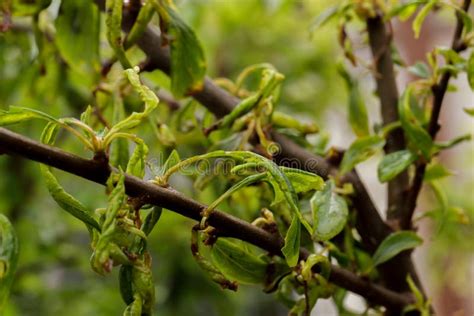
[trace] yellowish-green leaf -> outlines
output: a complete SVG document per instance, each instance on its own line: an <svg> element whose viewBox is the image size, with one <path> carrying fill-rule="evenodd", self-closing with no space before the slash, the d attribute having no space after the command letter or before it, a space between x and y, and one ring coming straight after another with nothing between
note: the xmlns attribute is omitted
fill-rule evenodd
<svg viewBox="0 0 474 316"><path fill-rule="evenodd" d="M122 12L123 0L106 0L106 21L107 31L106 33L108 41L110 45L113 49L115 53L117 58L120 62L123 68L127 69L132 67L125 53L123 46L123 41L121 33L122 17Z"/></svg>
<svg viewBox="0 0 474 316"><path fill-rule="evenodd" d="M406 135L414 146L419 149L425 158L429 159L431 155L433 144L432 138L417 119L415 115L412 113L411 106L411 101L413 89L410 85L405 91L401 97L399 101L398 106L399 114L401 123Z"/></svg>
<svg viewBox="0 0 474 316"><path fill-rule="evenodd" d="M466 69L468 80L471 90L474 90L474 52L472 52L467 62ZM473 112L474 114L474 109Z"/></svg>
<svg viewBox="0 0 474 316"><path fill-rule="evenodd" d="M377 135L360 138L355 140L344 154L340 169L342 175L350 171L358 164L366 160L375 154L382 149L385 144L385 140L381 137Z"/></svg>
<svg viewBox="0 0 474 316"><path fill-rule="evenodd" d="M324 180L319 176L313 173L308 172L298 169L283 167L279 167L285 174L291 183L296 193L304 193L312 190L316 190L316 191L324 189Z"/></svg>
<svg viewBox="0 0 474 316"><path fill-rule="evenodd" d="M378 177L381 182L386 182L391 180L395 177L402 172L416 160L417 156L408 150L401 150L385 155L381 161L378 166Z"/></svg>
<svg viewBox="0 0 474 316"><path fill-rule="evenodd" d="M438 0L430 0L420 11L414 20L412 25L415 36L415 39L419 37L422 25L425 19L428 14L434 7L437 4Z"/></svg>
<svg viewBox="0 0 474 316"><path fill-rule="evenodd" d="M282 247L282 252L285 258L287 263L290 267L294 267L298 262L299 255L300 249L301 224L297 216L293 214L293 218L285 237L285 243L283 249Z"/></svg>
<svg viewBox="0 0 474 316"><path fill-rule="evenodd" d="M142 141L138 141L135 148L133 153L128 163L126 170L127 173L135 176L141 178L143 178L145 174L146 160L148 152L148 146Z"/></svg>
<svg viewBox="0 0 474 316"><path fill-rule="evenodd" d="M94 228L99 231L101 230L100 226L92 216L90 211L80 202L71 195L65 191L51 171L49 166L41 164L40 167L42 175L45 180L47 189L55 201L61 208L86 224L90 228ZM43 131L41 138L42 142L49 145L53 145L59 126L56 124L50 121Z"/></svg>

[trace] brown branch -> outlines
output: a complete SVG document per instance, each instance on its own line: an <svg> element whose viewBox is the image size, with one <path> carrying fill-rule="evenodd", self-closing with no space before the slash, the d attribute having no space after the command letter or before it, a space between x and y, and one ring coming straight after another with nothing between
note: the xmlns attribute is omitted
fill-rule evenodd
<svg viewBox="0 0 474 316"><path fill-rule="evenodd" d="M412 228L412 219L417 203L417 199L421 190L427 163L426 161L420 161L417 165L413 182L404 205L403 212L400 223L402 228L407 229ZM440 126L438 122L445 93L446 93L451 76L451 72L445 72L441 77L438 83L431 87L433 95L433 102L431 115L428 127L428 132L434 141ZM457 22L451 46L454 51L459 52L465 49L466 45L461 40L463 29L463 24L462 19L458 13L457 15ZM465 12L468 12L472 0L465 0L462 7Z"/></svg>
<svg viewBox="0 0 474 316"><path fill-rule="evenodd" d="M365 229L360 232L364 239L369 250L374 251L378 245L391 231L380 216L365 187L354 171L344 178L347 182L352 183L356 191L354 196L362 196L365 198L356 198L353 203L358 212L360 218L367 222L360 224ZM272 139L280 145L281 151L275 158L278 164L293 163L293 167L298 166L302 169L316 173L326 179L331 174L337 174L337 166L330 164L323 158L310 153L290 140L286 137L276 132L272 132ZM202 90L195 93L193 97L202 104L210 111L219 117L227 114L241 101L223 89L214 84L212 80L206 76ZM137 42L138 46L142 49L149 59L149 68L159 69L168 74L170 73L170 57L168 47L161 46L161 39L157 32L149 27Z"/></svg>
<svg viewBox="0 0 474 316"><path fill-rule="evenodd" d="M378 96L380 100L383 124L387 125L399 120L398 107L397 105L399 96L396 80L394 65L391 55L391 51L392 35L387 29L381 15L367 19L367 28L370 46L374 60L375 68L375 78ZM387 217L389 221L393 223L393 226L398 227L398 222L403 204L402 196L408 189L409 183L408 174L406 171L401 173L394 179L388 183L388 202ZM406 146L403 131L400 127L387 134L387 142L385 148L386 154L405 149Z"/></svg>
<svg viewBox="0 0 474 316"><path fill-rule="evenodd" d="M88 160L63 151L57 148L42 144L0 127L0 147L5 154L16 155L48 165L100 184L104 185L113 169L93 160ZM175 190L163 188L130 175L125 175L125 182L126 194L132 197L138 197L144 202L165 208L197 221L201 221L201 213L206 209L205 205L188 198ZM225 236L236 238L248 242L265 250L272 254L281 256L281 248L283 244L282 238L228 214L216 210L209 215L208 223L214 227ZM363 279L349 271L336 266L332 265L329 281L339 286L365 297L372 302L391 308L400 309L414 301L411 295L403 295L392 291ZM307 258L308 253L302 249L301 259Z"/></svg>

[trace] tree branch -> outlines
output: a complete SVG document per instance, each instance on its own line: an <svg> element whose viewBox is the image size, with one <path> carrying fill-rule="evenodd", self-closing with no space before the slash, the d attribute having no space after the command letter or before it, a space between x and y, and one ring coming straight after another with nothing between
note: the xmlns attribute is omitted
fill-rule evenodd
<svg viewBox="0 0 474 316"><path fill-rule="evenodd" d="M398 105L399 92L397 87L393 61L391 55L391 51L392 35L388 32L381 14L367 20L367 28L370 46L375 64L375 79L377 88L377 92L381 105L381 109L383 124L387 125L399 120ZM388 183L388 201L387 218L397 227L403 205L403 201L402 197L408 189L409 184L407 171L401 173ZM406 148L403 130L398 127L388 134L385 149L386 154L401 150Z"/></svg>
<svg viewBox="0 0 474 316"><path fill-rule="evenodd" d="M426 161L420 161L417 165L413 182L404 205L403 212L400 223L402 228L407 229L412 228L412 219L417 203L417 199L421 190L427 163ZM451 72L445 72L441 77L438 83L431 88L433 95L433 102L431 115L428 127L428 132L434 141L440 126L438 122L445 93L446 93L451 76ZM451 47L454 51L459 52L466 49L466 45L461 40L463 29L463 21L458 13L456 27L453 37ZM462 7L465 12L468 12L472 0L465 0Z"/></svg>
<svg viewBox="0 0 474 316"><path fill-rule="evenodd" d="M365 198L358 198L354 199L354 206L358 210L359 218L367 222L360 225L365 228L360 234L366 236L365 241L369 250L374 251L377 246L391 231L380 216L365 187L354 171L344 178L348 183L352 183L356 191L353 196L362 196ZM326 179L331 174L337 174L337 166L328 162L323 158L310 153L286 137L276 132L272 132L272 139L280 145L281 151L275 158L277 163L282 164L290 162L297 162L299 168L316 173ZM219 118L229 113L240 101L238 98L233 96L223 89L214 84L210 78L206 77L204 83L203 89L192 95L193 97ZM159 69L168 74L170 73L170 57L168 47L161 46L161 39L157 32L149 27L138 41L137 44L149 58L149 64L147 69Z"/></svg>
<svg viewBox="0 0 474 316"><path fill-rule="evenodd" d="M100 184L105 184L113 168L97 161L85 159L63 151L57 148L42 144L0 127L0 147L4 153L11 155L18 155L27 159L37 161ZM127 195L140 198L144 202L165 208L189 218L200 221L202 212L206 209L206 206L184 196L175 190L163 188L130 175L125 175L125 186ZM281 255L281 249L283 242L280 236L276 236L266 231L228 214L216 210L211 213L208 220L209 224L216 228L226 236L236 238L250 243L276 255ZM401 308L413 302L413 298L409 295L403 295L392 291L363 279L349 271L336 266L332 265L329 281L360 295L375 303L391 308ZM308 253L302 249L301 259L307 258Z"/></svg>

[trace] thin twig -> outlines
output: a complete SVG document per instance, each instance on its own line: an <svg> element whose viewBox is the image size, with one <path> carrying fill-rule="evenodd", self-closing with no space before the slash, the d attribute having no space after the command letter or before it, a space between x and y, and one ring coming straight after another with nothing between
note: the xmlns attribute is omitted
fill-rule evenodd
<svg viewBox="0 0 474 316"><path fill-rule="evenodd" d="M421 190L427 163L426 161L420 161L417 165L412 185L408 192L408 196L405 202L402 215L400 219L400 224L403 229L408 229L412 228L412 219L417 203L417 199ZM433 103L431 115L428 127L428 132L434 140L440 127L438 122L445 93L446 93L451 76L451 72L445 72L440 79L440 81L431 88L433 95ZM459 14L457 14L457 22L451 46L454 51L459 52L466 48L465 44L461 42L461 38L463 30L463 21ZM472 0L465 0L462 7L465 12L468 12Z"/></svg>

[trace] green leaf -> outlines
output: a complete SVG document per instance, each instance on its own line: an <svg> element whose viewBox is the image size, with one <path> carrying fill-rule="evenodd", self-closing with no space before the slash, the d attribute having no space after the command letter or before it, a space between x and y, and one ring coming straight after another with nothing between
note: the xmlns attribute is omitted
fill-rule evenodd
<svg viewBox="0 0 474 316"><path fill-rule="evenodd" d="M327 23L333 18L337 16L339 11L339 5L337 5L328 8L318 15L311 24L310 27L310 33L312 33L323 26Z"/></svg>
<svg viewBox="0 0 474 316"><path fill-rule="evenodd" d="M386 182L391 180L406 169L417 159L417 155L416 155L409 150L401 150L385 155L381 161L378 166L378 177L381 182Z"/></svg>
<svg viewBox="0 0 474 316"><path fill-rule="evenodd" d="M5 126L18 123L32 119L36 118L37 119L42 119L54 122L58 122L58 120L51 116L47 114L37 110L21 107L14 106L10 106L9 111L0 110L0 126Z"/></svg>
<svg viewBox="0 0 474 316"><path fill-rule="evenodd" d="M142 178L144 177L145 173L146 162L146 158L148 153L148 146L144 142L140 140L137 144L131 157L129 161L126 169L126 173L128 173L137 177Z"/></svg>
<svg viewBox="0 0 474 316"><path fill-rule="evenodd" d="M359 89L358 84L350 75L347 71L342 64L338 64L338 69L339 73L345 81L349 91L348 110L349 122L354 132L358 137L362 137L366 136L370 134L369 129L369 121L367 112L365 104Z"/></svg>
<svg viewBox="0 0 474 316"><path fill-rule="evenodd" d="M119 138L112 143L110 147L109 161L112 166L119 168L126 169L129 159L129 147L128 140L124 138ZM112 94L113 112L113 124L117 124L125 119L125 113L122 96L117 91Z"/></svg>
<svg viewBox="0 0 474 316"><path fill-rule="evenodd" d="M418 62L408 68L408 71L413 74L421 78L427 79L430 78L431 74L431 72L427 64L423 62Z"/></svg>
<svg viewBox="0 0 474 316"><path fill-rule="evenodd" d="M162 213L162 208L160 207L154 206L150 212L146 217L142 226L142 230L146 235L150 234L153 228L160 218Z"/></svg>
<svg viewBox="0 0 474 316"><path fill-rule="evenodd" d="M92 216L89 210L71 195L64 190L48 166L41 164L40 167L42 175L45 180L47 189L55 201L61 208L86 224L90 228L94 228L99 232L101 229L98 223ZM43 131L41 138L42 142L49 145L53 144L59 127L57 124L50 122Z"/></svg>
<svg viewBox="0 0 474 316"><path fill-rule="evenodd" d="M471 90L474 90L474 52L471 53L466 65L466 70L469 84L471 88Z"/></svg>
<svg viewBox="0 0 474 316"><path fill-rule="evenodd" d="M424 4L428 2L428 0L411 0L397 5L391 9L387 15L387 19L394 17L394 16L398 16L400 20L404 21L408 19L416 10L419 5Z"/></svg>
<svg viewBox="0 0 474 316"><path fill-rule="evenodd" d="M405 250L414 248L422 244L422 239L415 233L411 231L400 231L391 234L384 239L375 252L373 256L373 261L374 267L383 263L391 259L400 253Z"/></svg>
<svg viewBox="0 0 474 316"><path fill-rule="evenodd" d="M474 116L474 108L464 108L464 110L468 115L473 116Z"/></svg>
<svg viewBox="0 0 474 316"><path fill-rule="evenodd" d="M140 9L139 13L135 21L135 22L127 36L125 45L125 49L130 48L141 36L146 29L154 14L155 13L153 5L153 1L146 1Z"/></svg>
<svg viewBox="0 0 474 316"><path fill-rule="evenodd" d="M461 135L452 139L448 141L440 142L436 142L434 145L436 152L442 150L449 149L465 141L468 141L472 139L471 133L470 135L469 133L467 134Z"/></svg>
<svg viewBox="0 0 474 316"><path fill-rule="evenodd" d="M282 252L285 258L287 263L290 267L294 267L298 263L300 248L301 224L297 216L293 216L293 218L285 237L285 243L283 249L282 247Z"/></svg>
<svg viewBox="0 0 474 316"><path fill-rule="evenodd" d="M133 112L130 116L119 122L114 125L107 134L106 139L103 141L107 144L111 140L113 135L121 131L131 129L139 125L144 118L146 117L157 107L159 100L153 91L150 90L147 86L142 84L138 74L140 68L136 67L132 69L126 69L125 74L133 88L137 92L144 103L145 107L143 112Z"/></svg>
<svg viewBox="0 0 474 316"><path fill-rule="evenodd" d="M127 69L132 67L126 56L123 46L123 40L121 35L122 15L122 10L123 0L106 0L106 21L107 31L106 33L108 42L114 51L123 68Z"/></svg>
<svg viewBox="0 0 474 316"><path fill-rule="evenodd" d="M78 72L86 75L99 70L100 65L99 54L99 43L100 13L98 7L92 1L76 0L69 0L67 1L62 1L59 11L59 15L55 21L55 26L56 32L54 39L57 47L61 55L70 68Z"/></svg>
<svg viewBox="0 0 474 316"><path fill-rule="evenodd" d="M196 35L193 31L180 17L175 10L171 7L167 1L160 0L158 5L155 6L160 17L160 21L165 28L161 30L168 34L170 42L171 58L171 89L174 95L179 97L191 94L202 89L204 82L204 78L206 70L206 63L203 49Z"/></svg>
<svg viewBox="0 0 474 316"><path fill-rule="evenodd" d="M310 201L313 215L313 221L314 231L313 233L317 240L324 241L331 239L342 231L347 221L348 215L348 207L345 199L334 192L335 185L333 180L328 180L323 191L319 191L314 194Z"/></svg>
<svg viewBox="0 0 474 316"><path fill-rule="evenodd" d="M352 170L357 164L366 160L378 152L385 144L385 140L381 137L377 135L360 138L355 140L344 154L340 169L341 174L344 174Z"/></svg>
<svg viewBox="0 0 474 316"><path fill-rule="evenodd" d="M453 175L454 174L443 165L438 163L430 163L427 167L424 176L424 181L429 182Z"/></svg>
<svg viewBox="0 0 474 316"><path fill-rule="evenodd" d="M405 91L401 97L398 104L398 109L401 123L406 135L414 146L420 150L425 158L428 159L430 158L433 145L433 142L431 137L425 129L424 129L411 110L411 101L413 89L410 85Z"/></svg>
<svg viewBox="0 0 474 316"><path fill-rule="evenodd" d="M316 191L324 189L324 180L319 176L313 173L308 172L298 169L283 167L279 167L285 174L291 183L297 194L298 193L304 193L312 190L316 190Z"/></svg>
<svg viewBox="0 0 474 316"><path fill-rule="evenodd" d="M12 285L14 280L14 274L17 266L19 249L17 236L13 226L10 222L7 217L0 213L0 314L3 311Z"/></svg>
<svg viewBox="0 0 474 316"><path fill-rule="evenodd" d="M179 155L177 151L175 150L174 149L168 157L163 166L162 171L163 174L172 167L178 164L181 160Z"/></svg>
<svg viewBox="0 0 474 316"><path fill-rule="evenodd" d="M358 137L362 137L366 136L370 134L369 129L369 121L365 104L357 85L354 84L351 89L349 95L349 109L348 107L349 122L354 132Z"/></svg>
<svg viewBox="0 0 474 316"><path fill-rule="evenodd" d="M216 267L228 278L242 283L253 284L263 283L266 275L267 263L260 258L245 249L244 245L240 245L227 239L219 238L216 243L212 246L211 255L213 261Z"/></svg>
<svg viewBox="0 0 474 316"><path fill-rule="evenodd" d="M415 19L414 19L412 27L414 32L415 38L418 38L420 34L421 29L423 22L428 14L434 7L437 4L438 0L430 0L419 12Z"/></svg>

